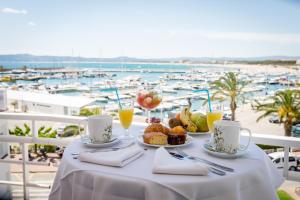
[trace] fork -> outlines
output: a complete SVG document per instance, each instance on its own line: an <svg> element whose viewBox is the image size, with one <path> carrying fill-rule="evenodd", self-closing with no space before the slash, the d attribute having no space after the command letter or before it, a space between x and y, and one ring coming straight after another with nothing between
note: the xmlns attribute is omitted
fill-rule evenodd
<svg viewBox="0 0 300 200"><path fill-rule="evenodd" d="M219 170L213 167L207 167L209 171L220 176L222 176L226 175L226 172ZM173 152L169 152L170 155L177 159L182 160L191 160L178 154Z"/></svg>
<svg viewBox="0 0 300 200"><path fill-rule="evenodd" d="M180 155L188 159L201 162L212 166L219 169L230 172L234 172L234 169L218 164L205 159L199 157L191 156L187 154L180 149L179 148L175 148L175 149L179 155Z"/></svg>

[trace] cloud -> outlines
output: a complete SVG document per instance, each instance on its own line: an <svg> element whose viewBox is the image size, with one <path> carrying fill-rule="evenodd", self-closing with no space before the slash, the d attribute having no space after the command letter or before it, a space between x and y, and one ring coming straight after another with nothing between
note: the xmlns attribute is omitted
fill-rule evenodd
<svg viewBox="0 0 300 200"><path fill-rule="evenodd" d="M27 10L21 9L23 10L19 10L11 8L5 8L1 9L1 12L7 14L23 14L24 15L28 13Z"/></svg>
<svg viewBox="0 0 300 200"><path fill-rule="evenodd" d="M214 39L233 40L238 40L251 42L254 41L262 42L279 43L283 43L287 44L294 43L300 43L300 34L289 34L269 33L265 33L245 32L205 32L198 34L201 36Z"/></svg>
<svg viewBox="0 0 300 200"><path fill-rule="evenodd" d="M36 26L36 23L31 21L32 22L28 22L28 26Z"/></svg>
<svg viewBox="0 0 300 200"><path fill-rule="evenodd" d="M185 37L191 37L195 39L203 38L217 40L228 40L235 41L256 42L264 42L278 44L300 44L300 34L284 33L269 33L247 32L234 32L212 31L208 31L190 30L186 30L184 31L176 31L176 35L179 35ZM166 33L168 34L166 35L170 35L170 31Z"/></svg>
<svg viewBox="0 0 300 200"><path fill-rule="evenodd" d="M168 31L168 36L171 37L175 36L177 33L177 32L173 30L169 30L171 31Z"/></svg>

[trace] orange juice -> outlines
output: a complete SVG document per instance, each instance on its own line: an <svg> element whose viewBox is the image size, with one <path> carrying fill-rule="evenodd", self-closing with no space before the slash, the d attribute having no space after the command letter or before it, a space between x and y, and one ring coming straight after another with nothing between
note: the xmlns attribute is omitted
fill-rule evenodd
<svg viewBox="0 0 300 200"><path fill-rule="evenodd" d="M207 115L207 121L208 127L210 132L212 132L214 127L214 121L221 120L223 116L222 112L218 111L214 111L212 112L208 112Z"/></svg>
<svg viewBox="0 0 300 200"><path fill-rule="evenodd" d="M132 122L133 116L133 109L119 109L119 116L121 124L122 125L124 129L128 129L130 126Z"/></svg>

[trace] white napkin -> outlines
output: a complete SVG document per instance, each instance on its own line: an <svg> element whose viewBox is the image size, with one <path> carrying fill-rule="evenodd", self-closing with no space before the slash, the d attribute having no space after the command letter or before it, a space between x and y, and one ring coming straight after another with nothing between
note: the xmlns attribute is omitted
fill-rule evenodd
<svg viewBox="0 0 300 200"><path fill-rule="evenodd" d="M194 162L189 160L180 160L176 158L175 158L168 153L164 147L160 147L160 148L156 150L154 161L154 165L152 171L154 173L174 174L187 175L206 175L208 174L208 170L206 166L198 162Z"/></svg>
<svg viewBox="0 0 300 200"><path fill-rule="evenodd" d="M101 152L90 153L88 152L83 152L79 153L78 159L83 162L87 162L102 165L114 166L118 167L122 167L133 161L142 155L144 151L139 147L137 145L133 145L133 146L123 149L117 151Z"/></svg>

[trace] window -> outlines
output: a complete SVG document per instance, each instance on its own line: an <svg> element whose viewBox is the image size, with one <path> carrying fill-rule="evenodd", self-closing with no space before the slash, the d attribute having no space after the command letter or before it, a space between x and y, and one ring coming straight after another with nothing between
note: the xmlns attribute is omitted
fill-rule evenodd
<svg viewBox="0 0 300 200"><path fill-rule="evenodd" d="M278 158L273 161L275 163L279 163L280 162L280 158Z"/></svg>
<svg viewBox="0 0 300 200"><path fill-rule="evenodd" d="M289 162L293 162L296 161L294 157L289 157ZM282 158L283 163L284 162L284 158Z"/></svg>
<svg viewBox="0 0 300 200"><path fill-rule="evenodd" d="M289 162L294 162L295 160L295 158L293 157L289 157Z"/></svg>
<svg viewBox="0 0 300 200"><path fill-rule="evenodd" d="M274 158L270 156L269 157L272 161Z"/></svg>

